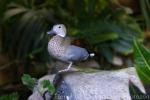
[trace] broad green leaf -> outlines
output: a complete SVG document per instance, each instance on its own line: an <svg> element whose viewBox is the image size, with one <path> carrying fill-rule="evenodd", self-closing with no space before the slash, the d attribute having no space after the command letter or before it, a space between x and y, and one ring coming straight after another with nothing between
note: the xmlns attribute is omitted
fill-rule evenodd
<svg viewBox="0 0 150 100"><path fill-rule="evenodd" d="M43 85L43 88L48 88L48 91L53 94L55 92L55 88L53 84L49 82L51 81L48 80L44 80L40 83Z"/></svg>
<svg viewBox="0 0 150 100"><path fill-rule="evenodd" d="M142 78L140 79L146 83L150 84L150 51L143 46L143 45L138 42L139 41L134 40L134 56L135 66L140 78Z"/></svg>
<svg viewBox="0 0 150 100"><path fill-rule="evenodd" d="M24 74L21 78L23 84L25 85L31 90L34 88L37 83L37 79L33 78L29 75L28 74Z"/></svg>

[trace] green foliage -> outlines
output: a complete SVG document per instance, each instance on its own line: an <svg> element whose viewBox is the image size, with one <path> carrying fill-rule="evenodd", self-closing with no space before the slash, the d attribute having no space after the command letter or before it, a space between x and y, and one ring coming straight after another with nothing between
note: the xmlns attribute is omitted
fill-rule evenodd
<svg viewBox="0 0 150 100"><path fill-rule="evenodd" d="M111 10L111 5L107 4L107 7L106 5L100 13L99 11L100 15L98 16L96 16L92 19L87 17L90 15L85 16L84 20L80 19L78 19L79 24L77 24L78 28L78 30L76 34L76 36L81 37L85 39L92 45L95 50L97 50L96 52L101 54L102 55L110 62L112 62L113 51L117 52L124 55L127 55L133 52L133 46L132 48L133 38L136 38L142 41L143 37L143 34L135 20L131 17L129 16L125 10L127 8L114 9L114 11ZM97 20L93 20L93 19L95 19ZM106 45L108 46L105 46Z"/></svg>
<svg viewBox="0 0 150 100"><path fill-rule="evenodd" d="M0 100L19 100L19 96L18 93L14 93L16 92L9 94L0 96Z"/></svg>
<svg viewBox="0 0 150 100"><path fill-rule="evenodd" d="M130 11L131 9L124 7L113 8L113 4L114 5L119 2L115 0L93 0L92 2L89 0L84 0L79 2L78 0L72 0L71 5L70 2L65 2L66 8L63 6L61 6L61 11L60 9L56 15L58 16L62 16L63 21L67 24L69 28L73 34L69 34L72 35L85 39L90 45L91 48L92 46L92 50L99 54L103 55L109 62L112 62L113 51L125 55L127 55L133 52L133 46L132 48L133 38L136 38L140 40L143 40L143 33L140 28L135 19L133 19L130 15ZM106 45L108 46L106 48L105 44Z"/></svg>
<svg viewBox="0 0 150 100"><path fill-rule="evenodd" d="M133 30L127 23L122 23L109 20L103 21L99 20L101 21L94 22L94 24L92 24L86 27L81 29L80 32L82 32L77 35L79 35L83 38L87 39L86 40L97 48L100 49L99 51L101 51L102 48L106 48L104 47L103 47L100 45L104 43L106 44L107 42L108 48L106 49L111 49L111 48L120 53L126 55L132 52L133 50L132 45L132 41L134 37L141 38L142 40L142 32L137 30ZM131 24L135 24L134 26L136 27L136 24L134 23ZM138 26L137 29L139 28ZM90 36L90 40L89 38Z"/></svg>
<svg viewBox="0 0 150 100"><path fill-rule="evenodd" d="M38 80L36 78L32 78L30 75L26 74L24 74L21 79L23 84L27 86L30 90L34 90L33 89L37 84ZM44 81L40 81L42 82L40 83L42 87L40 88L46 89L51 93L53 94L55 92L55 88L53 84L48 80L42 80Z"/></svg>
<svg viewBox="0 0 150 100"><path fill-rule="evenodd" d="M23 84L27 86L30 90L34 90L33 89L37 83L37 79L36 78L32 78L30 75L26 74L24 74L21 79Z"/></svg>
<svg viewBox="0 0 150 100"><path fill-rule="evenodd" d="M36 50L36 51L40 51L36 53L36 54L40 52L45 52L45 50L47 39L45 36L46 35L45 32L47 30L48 24L54 21L51 11L45 7L40 7L40 5L31 5L31 2L26 0L23 0L27 2L25 2L19 3L21 2L12 2L7 5L8 8L4 14L3 22L6 24L9 24L10 30L11 31L6 31L6 33L4 36L6 37L5 42L6 44L4 45L5 50L9 53L14 54L11 52L16 52L15 55L12 55L13 58L18 59L22 59L29 56L29 54L30 54ZM36 2L33 0L34 4ZM12 26L12 30L11 28Z"/></svg>
<svg viewBox="0 0 150 100"><path fill-rule="evenodd" d="M137 41L135 39L134 44L134 58L136 69L139 75L139 76L143 82L150 84L150 51L147 49Z"/></svg>
<svg viewBox="0 0 150 100"><path fill-rule="evenodd" d="M83 38L90 44L90 48L98 54L100 54L111 63L114 52L125 55L131 54L133 50L132 43L133 38L143 39L143 34L140 28L135 19L130 16L130 9L123 6L119 6L113 7L118 4L117 0L59 0L42 0L44 1L38 0L27 0L19 1L17 0L7 4L7 10L3 14L3 21L8 28L5 30L3 46L4 50L3 51L7 52L9 56L13 59L23 59L29 57L31 60L36 57L40 60L44 61L44 62L48 60L48 55L46 49L48 39L45 33L48 29L49 26L55 23L63 23L67 26L69 35L72 35L76 37Z"/></svg>
<svg viewBox="0 0 150 100"><path fill-rule="evenodd" d="M43 88L47 88L49 92L53 94L55 92L55 88L53 84L49 82L51 81L48 80L44 80L40 83L43 85Z"/></svg>

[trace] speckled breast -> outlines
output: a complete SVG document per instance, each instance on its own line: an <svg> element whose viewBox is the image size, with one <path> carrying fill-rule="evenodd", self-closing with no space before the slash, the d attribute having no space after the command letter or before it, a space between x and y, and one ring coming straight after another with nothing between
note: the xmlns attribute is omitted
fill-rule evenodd
<svg viewBox="0 0 150 100"><path fill-rule="evenodd" d="M48 43L48 51L50 55L57 59L63 58L62 57L65 51L65 47L61 45L62 39L59 37L56 36L52 38Z"/></svg>

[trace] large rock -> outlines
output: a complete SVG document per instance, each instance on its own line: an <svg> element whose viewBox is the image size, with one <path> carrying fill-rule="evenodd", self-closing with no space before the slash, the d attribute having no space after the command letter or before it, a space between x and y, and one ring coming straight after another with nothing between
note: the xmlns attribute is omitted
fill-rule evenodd
<svg viewBox="0 0 150 100"><path fill-rule="evenodd" d="M129 90L129 80L136 86L141 90L141 92L145 93L145 90L137 75L136 71L132 66L131 68L121 69L123 70L111 71L101 71L89 73L81 72L69 72L57 74L54 78L54 75L48 75L39 80L39 84L35 88L32 95L30 96L28 100L44 100L43 97L47 99L46 100L54 99L54 98L58 100L102 100L106 99L117 100L131 100L131 98ZM47 81L47 79L54 83L56 87L56 92L55 94L47 93L47 90L43 90L41 86L40 88L40 81L44 80L46 79ZM43 91L40 93L39 89Z"/></svg>

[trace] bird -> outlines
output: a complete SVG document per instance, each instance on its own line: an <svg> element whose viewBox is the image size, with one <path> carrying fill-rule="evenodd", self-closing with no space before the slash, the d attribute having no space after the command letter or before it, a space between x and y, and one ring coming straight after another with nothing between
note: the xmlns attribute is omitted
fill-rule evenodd
<svg viewBox="0 0 150 100"><path fill-rule="evenodd" d="M49 40L48 45L48 52L50 56L58 60L65 62L69 64L66 69L61 70L58 72L64 72L69 71L71 67L73 64L73 63L82 61L86 60L90 57L92 57L96 54L92 53L90 53L84 48L74 45L73 45L70 43L65 43L66 38L67 36L66 37L67 32L66 27L64 24L57 24L53 26L51 30L47 32L48 35L52 35L52 38Z"/></svg>

